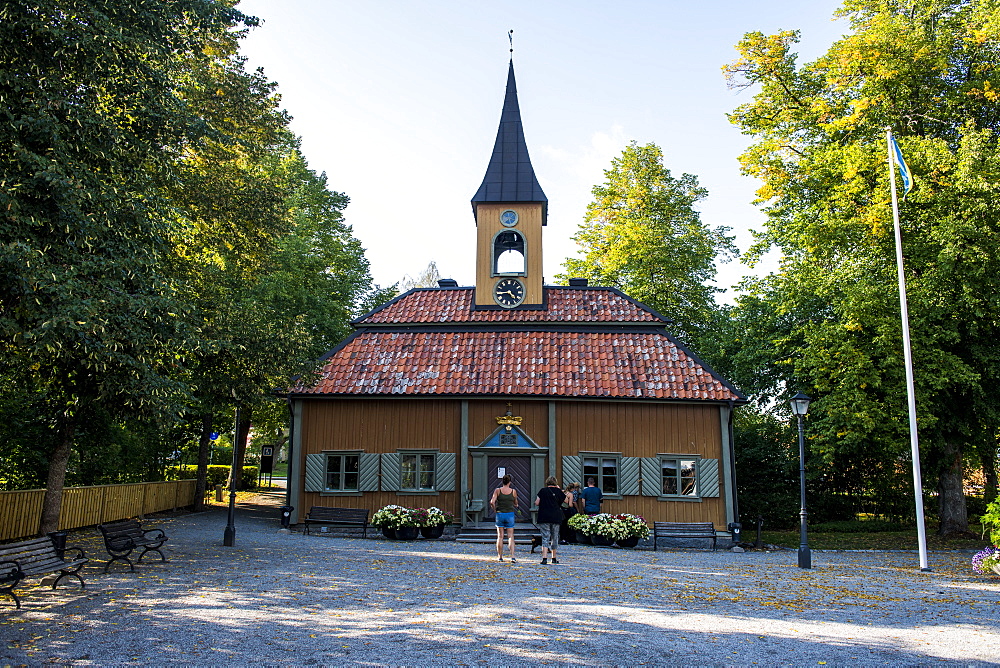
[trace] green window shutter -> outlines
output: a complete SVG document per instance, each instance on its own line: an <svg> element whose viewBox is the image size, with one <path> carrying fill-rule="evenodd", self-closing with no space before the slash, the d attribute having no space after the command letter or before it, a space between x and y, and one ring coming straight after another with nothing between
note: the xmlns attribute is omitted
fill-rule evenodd
<svg viewBox="0 0 1000 668"><path fill-rule="evenodd" d="M400 458L398 453L383 453L381 456L381 491L399 491L401 482Z"/></svg>
<svg viewBox="0 0 1000 668"><path fill-rule="evenodd" d="M305 491L310 492L323 492L326 488L326 455L322 453L306 455L305 470Z"/></svg>
<svg viewBox="0 0 1000 668"><path fill-rule="evenodd" d="M360 457L359 486L359 491L366 492L373 492L378 491L379 483L379 454L375 453L361 453Z"/></svg>
<svg viewBox="0 0 1000 668"><path fill-rule="evenodd" d="M702 459L698 461L697 484L698 495L702 497L718 497L720 493L719 472L719 459Z"/></svg>
<svg viewBox="0 0 1000 668"><path fill-rule="evenodd" d="M583 466L582 457L578 456L562 456L562 482L563 488L570 483L575 482L585 485L582 479L583 473Z"/></svg>
<svg viewBox="0 0 1000 668"><path fill-rule="evenodd" d="M647 496L656 497L660 496L662 489L662 468L659 458L641 458L642 495Z"/></svg>
<svg viewBox="0 0 1000 668"><path fill-rule="evenodd" d="M622 457L620 461L619 490L622 495L634 496L639 494L640 462L640 458L634 457Z"/></svg>
<svg viewBox="0 0 1000 668"><path fill-rule="evenodd" d="M437 491L455 491L456 455L453 453L441 453L439 452L436 457L436 476L435 487Z"/></svg>

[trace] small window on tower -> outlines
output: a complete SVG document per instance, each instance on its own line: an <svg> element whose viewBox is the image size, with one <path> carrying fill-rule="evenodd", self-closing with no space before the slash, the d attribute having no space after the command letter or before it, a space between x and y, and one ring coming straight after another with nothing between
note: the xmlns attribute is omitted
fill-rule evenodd
<svg viewBox="0 0 1000 668"><path fill-rule="evenodd" d="M505 230L496 235L494 239L493 255L494 263L494 275L506 274L525 275L525 246L524 237L518 232L511 230Z"/></svg>

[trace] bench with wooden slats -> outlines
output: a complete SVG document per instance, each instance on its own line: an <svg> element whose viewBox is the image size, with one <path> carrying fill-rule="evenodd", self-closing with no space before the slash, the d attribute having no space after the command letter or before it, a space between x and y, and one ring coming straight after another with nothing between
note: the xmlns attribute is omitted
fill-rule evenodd
<svg viewBox="0 0 1000 668"><path fill-rule="evenodd" d="M319 524L337 527L361 527L363 531L363 537L366 537L370 511L366 509L342 508L318 506L312 506L304 521L304 535L310 534L310 524Z"/></svg>
<svg viewBox="0 0 1000 668"><path fill-rule="evenodd" d="M75 577L81 582L81 588L85 588L85 583L78 572L88 561L82 549L73 547L58 550L52 537L39 538L0 545L0 592L10 595L14 600L17 608L21 608L21 602L14 590L24 578L60 573L52 585L54 590L61 579L69 574ZM72 556L67 559L65 554L72 552Z"/></svg>
<svg viewBox="0 0 1000 668"><path fill-rule="evenodd" d="M131 553L138 548L143 549L136 560L137 564L149 552L157 552L163 562L168 562L160 548L168 539L162 530L158 529L144 530L136 519L128 519L99 525L99 529L103 535L106 549L111 558L104 567L106 573L114 561L125 561L130 567L131 571L135 572L135 566L130 557Z"/></svg>
<svg viewBox="0 0 1000 668"><path fill-rule="evenodd" d="M694 523L654 522L653 538L654 546L654 552L657 548L656 538L710 538L712 541L712 551L716 550L717 535L713 522Z"/></svg>

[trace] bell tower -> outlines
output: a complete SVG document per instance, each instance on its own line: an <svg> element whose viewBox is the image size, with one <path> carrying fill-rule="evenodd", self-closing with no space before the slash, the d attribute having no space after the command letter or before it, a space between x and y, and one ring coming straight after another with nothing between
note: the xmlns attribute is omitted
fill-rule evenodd
<svg viewBox="0 0 1000 668"><path fill-rule="evenodd" d="M547 199L534 174L524 137L517 96L512 60L509 66L505 97L496 141L483 182L471 201L477 227L477 248L475 306L508 309L541 305L543 301L542 272L542 228L547 223Z"/></svg>

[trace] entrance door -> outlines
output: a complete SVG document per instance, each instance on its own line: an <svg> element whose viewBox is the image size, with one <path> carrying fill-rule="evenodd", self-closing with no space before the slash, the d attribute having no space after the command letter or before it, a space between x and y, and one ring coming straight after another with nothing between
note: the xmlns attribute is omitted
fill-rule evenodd
<svg viewBox="0 0 1000 668"><path fill-rule="evenodd" d="M492 497L494 490L502 486L502 478L504 474L512 476L512 486L517 492L518 497L519 511L516 516L516 521L528 521L534 497L530 489L531 479L531 457L523 456L489 456L487 466L487 494L485 501L484 519L491 520L496 516L489 506L489 501Z"/></svg>

